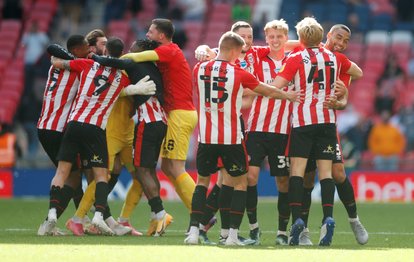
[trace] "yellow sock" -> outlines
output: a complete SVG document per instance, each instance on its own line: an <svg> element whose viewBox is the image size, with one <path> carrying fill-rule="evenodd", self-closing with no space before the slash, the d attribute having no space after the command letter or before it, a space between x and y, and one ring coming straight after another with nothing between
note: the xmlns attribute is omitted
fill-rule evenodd
<svg viewBox="0 0 414 262"><path fill-rule="evenodd" d="M191 213L191 207L192 199L196 184L189 174L186 172L180 175L175 179L171 177L168 177L169 179L173 184L177 193L184 204Z"/></svg>
<svg viewBox="0 0 414 262"><path fill-rule="evenodd" d="M131 214L139 202L142 195L143 190L141 184L135 179L133 179L133 183L129 189L125 200L121 211L120 218L129 220Z"/></svg>
<svg viewBox="0 0 414 262"><path fill-rule="evenodd" d="M77 210L76 211L75 216L76 216L80 218L84 218L84 217L90 209L94 203L95 201L96 182L94 181L92 181L88 186L86 190L85 191Z"/></svg>

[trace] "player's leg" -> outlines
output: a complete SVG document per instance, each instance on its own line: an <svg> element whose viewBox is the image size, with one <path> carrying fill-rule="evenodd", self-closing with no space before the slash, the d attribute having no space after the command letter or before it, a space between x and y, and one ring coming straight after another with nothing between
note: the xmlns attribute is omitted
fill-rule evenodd
<svg viewBox="0 0 414 262"><path fill-rule="evenodd" d="M300 218L302 209L302 200L304 188L303 185L305 171L309 156L311 152L313 143L313 135L315 127L311 126L301 127L293 128L290 134L289 150L290 168L289 188L288 191L289 205L292 217L292 224L290 232L289 243L291 245L299 245L299 236L305 226L303 220Z"/></svg>
<svg viewBox="0 0 414 262"><path fill-rule="evenodd" d="M258 197L257 186L260 170L260 166L262 165L263 161L267 154L265 145L267 141L267 133L261 132L252 132L247 134L246 139L246 149L250 158L249 163L249 168L247 174L248 185L247 188L246 211L248 217L250 230L249 235L250 239L254 241L256 245L260 244L260 233L259 224L257 218L257 211Z"/></svg>
<svg viewBox="0 0 414 262"><path fill-rule="evenodd" d="M134 156L134 164L137 170L136 173L146 195L148 199L148 203L151 208L151 220L147 235L160 236L162 235L173 220L173 217L165 211L160 195L160 184L156 172L156 167L160 152L161 145L166 133L167 128L166 124L161 121L147 123L142 122L138 124L136 134Z"/></svg>
<svg viewBox="0 0 414 262"><path fill-rule="evenodd" d="M192 197L195 187L195 182L187 172L185 169L185 162L187 155L190 139L197 122L197 115L196 111L178 110L172 110L168 116L168 127L163 146L161 149L162 162L161 167L162 171L166 174L169 179L174 185L177 193L180 197L187 208L191 211L191 203Z"/></svg>
<svg viewBox="0 0 414 262"><path fill-rule="evenodd" d="M248 169L247 154L244 145L240 144L236 145L221 145L220 150L224 166L231 177L234 188L231 199L230 210L230 225L227 239L226 240L225 245L240 245L253 244L240 241L238 234L239 229L244 213L246 207L247 183L247 167Z"/></svg>
<svg viewBox="0 0 414 262"><path fill-rule="evenodd" d="M278 199L277 210L278 208L278 229L275 241L277 245L288 245L287 229L287 225L289 221L290 215L289 201L288 197L289 181L289 170L290 164L289 159L286 155L286 148L288 143L289 137L287 134L273 134L272 137L271 143L266 143L272 146L267 149L268 153L268 160L270 168L270 175L275 177L277 187L279 192Z"/></svg>
<svg viewBox="0 0 414 262"><path fill-rule="evenodd" d="M206 199L207 191L210 181L210 175L216 172L217 168L217 162L219 155L219 146L215 145L205 144L199 143L197 151L196 163L198 172L197 185L193 194L192 203L191 213L190 218L190 229L187 238L183 241L187 244L198 244L199 240L199 225L204 215L206 207Z"/></svg>
<svg viewBox="0 0 414 262"><path fill-rule="evenodd" d="M122 208L121 213L118 219L118 223L124 226L131 228L131 235L138 236L142 236L142 233L138 231L130 224L129 219L133 211L139 202L141 198L143 190L141 185L137 179L136 170L133 163L133 152L132 148L133 144L133 139L128 140L127 146L123 148L119 154L121 161L127 169L131 176L132 180L132 184L128 191ZM115 165L114 169L117 167Z"/></svg>
<svg viewBox="0 0 414 262"><path fill-rule="evenodd" d="M331 244L334 231L335 223L333 216L333 210L335 186L332 176L332 162L335 156L336 132L336 124L325 124L323 125L318 125L318 131L315 137L316 145L313 154L317 162L318 173L321 189L321 194L323 215L319 245L322 246L328 246Z"/></svg>
<svg viewBox="0 0 414 262"><path fill-rule="evenodd" d="M312 200L311 198L315 180L316 172L316 161L313 159L309 159L306 167L304 179L304 187L302 203L302 208L301 217L304 222L305 226L299 237L299 245L309 246L313 244L310 237L310 232L308 226L308 221Z"/></svg>
<svg viewBox="0 0 414 262"><path fill-rule="evenodd" d="M357 209L353 187L346 175L344 165L342 162L334 162L332 169L332 173L336 186L339 197L345 208L347 212L351 228L358 243L362 245L367 244L369 237L368 233L365 228L360 221L357 213Z"/></svg>

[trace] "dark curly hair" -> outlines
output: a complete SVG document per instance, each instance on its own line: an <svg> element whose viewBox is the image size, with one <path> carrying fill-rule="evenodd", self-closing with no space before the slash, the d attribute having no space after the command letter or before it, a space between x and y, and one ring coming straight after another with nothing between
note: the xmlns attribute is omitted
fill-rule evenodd
<svg viewBox="0 0 414 262"><path fill-rule="evenodd" d="M149 50L153 50L159 46L161 44L158 42L153 40L145 39L139 39L135 41L131 47L131 51L134 52L139 52Z"/></svg>

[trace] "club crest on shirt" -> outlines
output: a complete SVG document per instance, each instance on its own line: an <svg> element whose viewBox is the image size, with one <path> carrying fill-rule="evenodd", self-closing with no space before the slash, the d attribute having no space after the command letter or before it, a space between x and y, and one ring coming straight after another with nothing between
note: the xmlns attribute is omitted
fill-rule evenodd
<svg viewBox="0 0 414 262"><path fill-rule="evenodd" d="M254 59L252 54L248 54L247 56L247 60L250 64L254 64Z"/></svg>

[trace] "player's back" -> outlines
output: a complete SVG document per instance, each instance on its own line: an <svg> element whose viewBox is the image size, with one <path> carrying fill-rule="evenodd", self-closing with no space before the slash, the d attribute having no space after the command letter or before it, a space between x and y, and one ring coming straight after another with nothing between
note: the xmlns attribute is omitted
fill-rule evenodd
<svg viewBox="0 0 414 262"><path fill-rule="evenodd" d="M47 129L62 132L66 125L71 108L78 89L79 83L78 73L72 71L56 68L51 66L48 73L48 77L43 97L42 109L37 126L40 129Z"/></svg>
<svg viewBox="0 0 414 262"><path fill-rule="evenodd" d="M196 85L199 99L198 111L199 117L200 142L205 143L232 144L236 144L241 143L241 134L240 113L242 101L243 90L242 83L244 87L252 89L258 85L258 81L249 73L237 66L228 62L219 60L214 60L197 64L194 70L194 81Z"/></svg>

